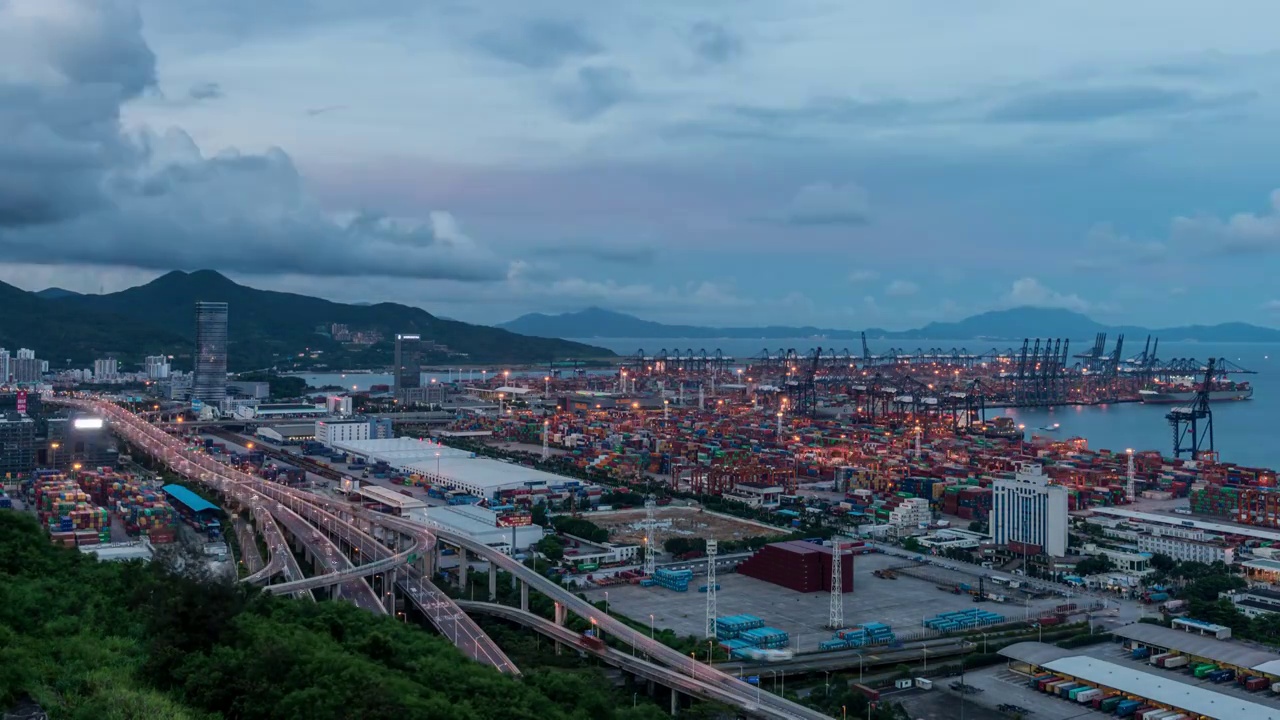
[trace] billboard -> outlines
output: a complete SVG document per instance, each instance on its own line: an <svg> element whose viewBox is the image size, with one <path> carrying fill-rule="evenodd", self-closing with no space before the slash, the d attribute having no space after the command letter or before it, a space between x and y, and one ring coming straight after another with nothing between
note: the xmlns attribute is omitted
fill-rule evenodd
<svg viewBox="0 0 1280 720"><path fill-rule="evenodd" d="M74 428L79 430L100 429L104 426L104 422L102 418L96 418L80 417L74 419L73 424Z"/></svg>
<svg viewBox="0 0 1280 720"><path fill-rule="evenodd" d="M203 401L197 398L193 398L191 402L191 407L192 411L196 412L200 412L203 408Z"/></svg>
<svg viewBox="0 0 1280 720"><path fill-rule="evenodd" d="M16 395L16 411L20 414L25 415L27 411L27 395L26 391L19 391Z"/></svg>
<svg viewBox="0 0 1280 720"><path fill-rule="evenodd" d="M531 514L511 514L498 517L496 520L497 527L523 527L532 525L532 518Z"/></svg>

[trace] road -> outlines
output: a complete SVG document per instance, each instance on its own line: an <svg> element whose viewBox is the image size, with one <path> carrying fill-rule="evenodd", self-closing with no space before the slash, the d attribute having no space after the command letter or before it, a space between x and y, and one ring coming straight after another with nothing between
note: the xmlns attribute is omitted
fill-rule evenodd
<svg viewBox="0 0 1280 720"><path fill-rule="evenodd" d="M775 696L752 699L757 690L741 680L714 667L699 664L680 653L615 619L601 613L592 605L499 551L434 525L427 525L437 539L462 548L514 575L567 610L596 624L608 634L633 646L634 650L673 668L693 665L701 680L723 692L731 704L768 718L807 720L826 720L825 714ZM82 404L111 418L116 429L133 438L144 449L181 472L229 495L253 493L270 497L277 496L371 522L413 537L423 532L423 525L368 510L357 505L270 483L222 465L207 455L191 451L161 430L114 405L100 401L71 401L75 404ZM63 398L50 398L55 403Z"/></svg>

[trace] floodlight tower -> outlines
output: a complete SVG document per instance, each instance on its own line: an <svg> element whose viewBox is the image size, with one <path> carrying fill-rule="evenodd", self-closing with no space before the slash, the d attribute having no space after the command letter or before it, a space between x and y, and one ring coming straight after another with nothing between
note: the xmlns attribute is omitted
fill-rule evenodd
<svg viewBox="0 0 1280 720"><path fill-rule="evenodd" d="M1129 503L1133 503L1135 499L1135 463L1134 450L1130 448L1126 450L1128 456L1127 461L1127 472L1126 495Z"/></svg>
<svg viewBox="0 0 1280 720"><path fill-rule="evenodd" d="M655 516L656 500L652 494L645 500L646 518L646 524L644 573L645 577L653 577L656 569L656 523Z"/></svg>
<svg viewBox="0 0 1280 720"><path fill-rule="evenodd" d="M545 461L549 456L548 436L549 424L549 420L544 420L542 427L542 448L541 459Z"/></svg>
<svg viewBox="0 0 1280 720"><path fill-rule="evenodd" d="M717 636L716 623L717 611L716 560L718 549L718 542L714 538L706 541L707 567L707 590L706 613L706 637L714 640Z"/></svg>
<svg viewBox="0 0 1280 720"><path fill-rule="evenodd" d="M832 537L832 572L828 628L836 630L843 628L843 614L842 545L838 537Z"/></svg>

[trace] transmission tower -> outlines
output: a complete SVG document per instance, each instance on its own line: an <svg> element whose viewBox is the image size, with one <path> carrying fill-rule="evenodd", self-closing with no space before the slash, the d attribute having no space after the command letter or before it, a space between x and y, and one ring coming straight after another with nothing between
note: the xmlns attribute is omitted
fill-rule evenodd
<svg viewBox="0 0 1280 720"><path fill-rule="evenodd" d="M832 572L829 619L828 628L835 630L841 629L844 625L843 616L842 545L838 537L832 537Z"/></svg>
<svg viewBox="0 0 1280 720"><path fill-rule="evenodd" d="M718 548L718 540L711 539L706 541L706 550L708 566L707 573L706 628L706 638L715 639L717 635L716 621L717 611L716 560Z"/></svg>
<svg viewBox="0 0 1280 720"><path fill-rule="evenodd" d="M644 573L645 577L653 577L656 569L656 541L655 536L657 530L655 516L656 500L652 494L645 500L646 516L645 528L646 532L645 538L646 546L645 550Z"/></svg>

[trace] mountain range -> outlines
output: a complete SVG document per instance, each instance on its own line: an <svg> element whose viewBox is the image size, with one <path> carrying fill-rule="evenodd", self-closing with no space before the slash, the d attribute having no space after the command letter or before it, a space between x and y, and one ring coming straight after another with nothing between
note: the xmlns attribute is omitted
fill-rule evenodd
<svg viewBox="0 0 1280 720"><path fill-rule="evenodd" d="M194 304L198 301L229 302L228 341L229 366L234 370L257 369L286 365L323 363L330 367L367 367L391 364L394 334L416 333L467 357L460 358L442 353L426 358L432 362L485 362L542 363L564 358L606 358L614 355L609 350L571 341L525 336L497 328L444 320L418 308L392 303L349 305L297 294L260 290L240 285L214 271L172 272L143 285L108 294L79 294L57 289L34 294L0 282L0 347L30 347L57 369L68 361L78 367L109 354L137 363L145 355L172 354L181 366L190 366L195 330ZM333 323L344 324L352 331L377 331L385 339L370 346L347 346L328 337L327 328Z"/></svg>
<svg viewBox="0 0 1280 720"><path fill-rule="evenodd" d="M1019 340L1025 338L1061 337L1076 340L1092 339L1097 333L1125 334L1132 338L1150 334L1167 342L1190 341L1219 342L1280 342L1280 330L1238 322L1213 325L1195 325L1159 328L1104 325L1080 313L1062 309L1023 307L986 312L954 322L932 322L918 329L895 331L876 328L861 330L835 329L804 326L713 327L663 324L596 307L577 312L555 315L527 314L497 326L507 330L533 336L571 338L700 339L772 339L823 338L833 340L855 340L864 332L869 339Z"/></svg>

